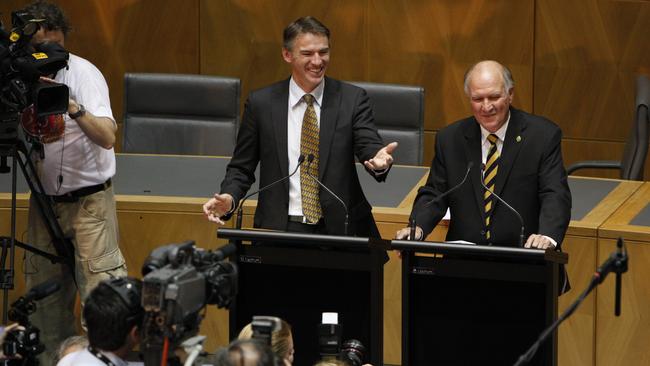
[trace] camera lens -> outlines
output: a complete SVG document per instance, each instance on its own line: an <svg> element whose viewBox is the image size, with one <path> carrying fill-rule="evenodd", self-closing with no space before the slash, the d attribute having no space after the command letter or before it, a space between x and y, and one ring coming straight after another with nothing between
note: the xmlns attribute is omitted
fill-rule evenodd
<svg viewBox="0 0 650 366"><path fill-rule="evenodd" d="M359 341L354 339L351 339L344 342L341 346L340 359L348 363L353 366L359 366L363 365L364 356L367 351L365 346Z"/></svg>

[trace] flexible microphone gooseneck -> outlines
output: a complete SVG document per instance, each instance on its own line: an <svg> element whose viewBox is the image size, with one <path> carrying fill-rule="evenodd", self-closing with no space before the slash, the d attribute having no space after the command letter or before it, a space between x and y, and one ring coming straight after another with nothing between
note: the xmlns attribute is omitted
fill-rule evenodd
<svg viewBox="0 0 650 366"><path fill-rule="evenodd" d="M482 186L485 190L489 192L501 202L510 210L516 215L520 222L521 226L520 234L519 239L519 247L523 247L524 241L524 234L525 232L524 221L522 217L517 210L516 210L504 200L494 192L487 187L484 183L483 179L485 168L485 164L481 164L481 177L480 182Z"/></svg>
<svg viewBox="0 0 650 366"><path fill-rule="evenodd" d="M241 200L237 211L236 228L241 229L242 224L243 208L245 201L252 196L258 194L263 191L274 186L279 183L284 181L294 176L305 159L305 156L301 154L298 159L298 163L295 169L288 175L269 184L246 196Z"/></svg>
<svg viewBox="0 0 650 366"><path fill-rule="evenodd" d="M460 182L450 189L429 201L423 207L427 207L434 203L439 201L443 198L457 190L465 183L469 175L470 171L473 166L473 162L470 161L467 166L465 175ZM410 240L418 240L415 238L416 234L416 221L414 216L409 218L409 225L410 231L409 236Z"/></svg>
<svg viewBox="0 0 650 366"><path fill-rule="evenodd" d="M342 199L326 186L323 183L310 173L309 168L315 157L313 154L309 154L307 158L308 163L307 168L307 175L317 183L331 195L340 202L343 207L345 211L344 231L344 235L348 236L348 231L349 215L347 206Z"/></svg>

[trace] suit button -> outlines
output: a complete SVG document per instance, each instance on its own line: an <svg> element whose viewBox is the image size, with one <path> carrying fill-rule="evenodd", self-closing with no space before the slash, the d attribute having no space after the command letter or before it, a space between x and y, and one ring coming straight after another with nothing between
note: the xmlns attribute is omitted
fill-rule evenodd
<svg viewBox="0 0 650 366"><path fill-rule="evenodd" d="M480 233L483 237L486 233L486 231L485 230L481 230Z"/></svg>

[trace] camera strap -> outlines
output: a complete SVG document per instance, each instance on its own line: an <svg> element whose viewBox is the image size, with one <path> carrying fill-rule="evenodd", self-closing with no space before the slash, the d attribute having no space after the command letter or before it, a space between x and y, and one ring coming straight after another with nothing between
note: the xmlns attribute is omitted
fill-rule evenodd
<svg viewBox="0 0 650 366"><path fill-rule="evenodd" d="M91 354L108 366L117 366L108 357L97 350L91 346L88 346L88 349Z"/></svg>

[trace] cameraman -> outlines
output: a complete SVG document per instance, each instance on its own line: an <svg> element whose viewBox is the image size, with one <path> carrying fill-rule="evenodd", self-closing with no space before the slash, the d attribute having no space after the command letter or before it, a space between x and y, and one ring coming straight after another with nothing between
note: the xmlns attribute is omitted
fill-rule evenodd
<svg viewBox="0 0 650 366"><path fill-rule="evenodd" d="M60 139L44 144L44 159L35 158L42 183L65 236L71 239L74 246L75 274L62 264L52 264L48 259L26 252L26 287L31 287L48 279L55 278L60 281L61 291L37 303L38 309L33 318L34 325L41 330L42 340L47 350L40 359L45 366L50 364L58 344L76 333L74 313L76 292L75 278L82 304L91 290L102 280L126 275L125 261L118 247L118 233L116 211L111 179L115 172L115 157L113 146L115 142L117 126L112 115L107 84L100 71L88 61L71 53L68 66L52 76L55 81L69 86L70 97L67 114L63 116L66 130ZM36 18L44 20L31 41L34 45L52 41L62 46L71 27L58 5L36 0L24 9ZM28 242L33 246L46 252L55 253L51 238L39 214L35 200L31 198L30 203L28 227Z"/></svg>
<svg viewBox="0 0 650 366"><path fill-rule="evenodd" d="M128 364L124 359L135 346L140 342L139 327L143 320L144 310L140 304L142 283L137 279L123 277L100 282L89 294L84 305L83 314L88 330L88 337L89 345L86 349L69 354L61 359L57 365L62 366L90 366L124 365Z"/></svg>

